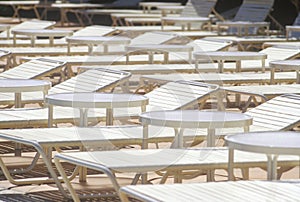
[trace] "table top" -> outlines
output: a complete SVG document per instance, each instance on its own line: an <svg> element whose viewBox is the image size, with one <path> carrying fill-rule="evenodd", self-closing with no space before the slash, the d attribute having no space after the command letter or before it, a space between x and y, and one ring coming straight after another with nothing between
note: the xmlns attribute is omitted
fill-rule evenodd
<svg viewBox="0 0 300 202"><path fill-rule="evenodd" d="M252 26L267 26L271 23L267 22L258 22L242 21L225 21L223 22L218 22L215 24L220 25L232 25L232 26L236 25L245 26L243 27L247 26L251 27Z"/></svg>
<svg viewBox="0 0 300 202"><path fill-rule="evenodd" d="M131 38L126 37L112 36L113 37L107 36L71 36L66 38L66 41L72 43L94 43L92 44L100 43L98 44L107 43L130 43Z"/></svg>
<svg viewBox="0 0 300 202"><path fill-rule="evenodd" d="M275 131L273 132L246 133L242 134L230 135L226 136L225 139L227 143L229 148L233 148L239 150L262 153L271 154L279 154L296 155L300 155L300 132L284 131Z"/></svg>
<svg viewBox="0 0 300 202"><path fill-rule="evenodd" d="M241 113L228 112L220 111L209 111L187 110L173 110L169 111L155 111L143 113L140 116L140 122L143 124L157 125L160 126L182 128L215 128L236 127L241 127L248 126L252 124L252 117Z"/></svg>
<svg viewBox="0 0 300 202"><path fill-rule="evenodd" d="M179 50L186 51L193 51L193 47L188 45L177 45L159 44L138 44L136 45L130 45L126 46L126 51L141 50L154 50L171 51L181 51Z"/></svg>
<svg viewBox="0 0 300 202"><path fill-rule="evenodd" d="M65 9L72 8L91 8L104 7L104 5L103 4L99 4L83 3L55 3L50 6L62 9L67 8Z"/></svg>
<svg viewBox="0 0 300 202"><path fill-rule="evenodd" d="M160 18L163 20L170 21L175 21L190 22L206 22L210 21L210 18L206 17L184 17L178 16L180 17L164 17Z"/></svg>
<svg viewBox="0 0 300 202"><path fill-rule="evenodd" d="M157 6L157 9L162 10L174 10L179 11L177 10L182 10L186 7L184 6L179 6L169 5L166 5L162 6Z"/></svg>
<svg viewBox="0 0 300 202"><path fill-rule="evenodd" d="M39 3L39 1L0 1L0 5L34 5Z"/></svg>
<svg viewBox="0 0 300 202"><path fill-rule="evenodd" d="M148 98L142 95L135 94L131 94L123 93L125 94L111 93L61 93L59 94L54 94L46 96L46 103L53 105L69 107L80 108L105 108L110 109L108 108L127 107L134 107L146 105L148 104Z"/></svg>
<svg viewBox="0 0 300 202"><path fill-rule="evenodd" d="M182 3L170 2L140 2L139 5L142 6L149 6L153 7L162 6L180 6L181 4Z"/></svg>
<svg viewBox="0 0 300 202"><path fill-rule="evenodd" d="M263 53L254 52L240 51L213 51L209 52L197 52L193 53L195 59L205 59L209 58L217 60L219 59L222 60L242 60L240 59L249 60L254 60L267 59L267 54Z"/></svg>
<svg viewBox="0 0 300 202"><path fill-rule="evenodd" d="M49 81L42 80L24 79L0 79L0 91L3 92L30 92L34 91L47 90L51 88L51 82Z"/></svg>
<svg viewBox="0 0 300 202"><path fill-rule="evenodd" d="M285 68L285 69L288 68L293 69L300 70L300 59L296 59L292 60L281 60L271 61L269 64L270 67L273 68L280 68L278 69Z"/></svg>
<svg viewBox="0 0 300 202"><path fill-rule="evenodd" d="M17 29L10 31L14 34L21 34L28 35L45 36L65 36L73 34L73 31L67 30L62 30L44 29Z"/></svg>
<svg viewBox="0 0 300 202"><path fill-rule="evenodd" d="M291 25L290 26L286 26L284 27L288 30L300 30L300 26L295 25Z"/></svg>

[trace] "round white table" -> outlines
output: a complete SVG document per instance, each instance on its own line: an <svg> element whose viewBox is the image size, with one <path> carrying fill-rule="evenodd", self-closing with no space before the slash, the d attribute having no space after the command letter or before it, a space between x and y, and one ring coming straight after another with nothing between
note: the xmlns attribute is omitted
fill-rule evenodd
<svg viewBox="0 0 300 202"><path fill-rule="evenodd" d="M222 29L221 28L222 26L235 27L237 28L237 35L240 36L246 35L246 37L249 33L249 29L251 28L255 28L257 29L261 28L265 28L267 33L268 33L270 23L268 22L259 22L241 21L226 21L222 22L218 22L216 23L217 27L218 35L220 35Z"/></svg>
<svg viewBox="0 0 300 202"><path fill-rule="evenodd" d="M169 60L169 53L176 52L188 52L188 59L191 64L193 47L188 45L175 45L169 44L171 45L165 44L138 44L136 45L130 45L125 47L126 52L126 63L130 62L129 61L129 56L131 53L138 52L147 52L149 56L149 63L152 64L154 63L154 54L157 53L161 53L161 51L164 55L164 63L167 64Z"/></svg>
<svg viewBox="0 0 300 202"><path fill-rule="evenodd" d="M200 60L206 60L204 61L210 60L214 61L215 59L218 63L218 71L219 73L223 73L224 69L224 62L227 61L236 61L236 72L241 72L241 60L261 60L262 64L262 72L265 72L265 61L267 58L267 54L255 52L239 51L214 51L210 52L196 52L193 54L195 59L195 66L198 70Z"/></svg>
<svg viewBox="0 0 300 202"><path fill-rule="evenodd" d="M67 30L61 30L43 29L17 29L11 31L13 35L13 41L14 45L16 45L17 35L22 35L29 36L31 40L31 46L34 47L35 45L35 41L36 37L49 37L49 45L52 46L54 45L54 38L56 37L60 37L71 36L73 33L73 31Z"/></svg>
<svg viewBox="0 0 300 202"><path fill-rule="evenodd" d="M234 149L238 150L250 152L261 153L266 153L268 160L268 167L267 165L268 173L268 180L277 180L277 161L278 155L300 155L300 132L282 131L271 131L273 132L246 133L226 136L225 139L229 148L229 160L228 165L229 179L233 181L233 173L234 153Z"/></svg>
<svg viewBox="0 0 300 202"><path fill-rule="evenodd" d="M53 120L53 106L57 106L78 108L80 111L80 126L88 126L88 109L93 108L106 108L106 125L113 125L113 108L141 107L142 111L145 111L146 106L148 103L148 98L144 96L136 94L132 94L102 93L61 93L59 94L54 94L46 96L46 102L48 105L49 112L48 117L48 126L51 127Z"/></svg>
<svg viewBox="0 0 300 202"><path fill-rule="evenodd" d="M269 64L271 70L271 74L270 83L273 84L275 83L275 74L276 70L281 70L285 71L287 70L296 71L296 75L297 81L296 81L299 85L300 83L300 72L299 74L300 68L300 59L297 59L293 60L283 60L271 61Z"/></svg>
<svg viewBox="0 0 300 202"><path fill-rule="evenodd" d="M52 85L50 81L41 80L23 79L0 79L0 92L7 93L14 93L15 95L15 106L16 108L20 108L22 104L21 96L22 92L29 92L42 91L44 95L44 97L47 95L48 91L51 87L51 85Z"/></svg>
<svg viewBox="0 0 300 202"><path fill-rule="evenodd" d="M211 22L210 18L206 17L162 17L161 20L161 29L164 30L164 26L169 24L172 23L177 23L181 24L182 28L182 30L185 30L185 26L189 32L191 29L191 25L195 23L199 23L200 26L201 24L200 28L201 30L202 23L208 23L209 25L209 30L210 28L210 22Z"/></svg>
<svg viewBox="0 0 300 202"><path fill-rule="evenodd" d="M104 49L103 50L104 54L108 52L108 46L111 45L127 45L130 43L131 39L127 37L111 36L70 36L72 37L67 37L66 40L68 43L68 53L70 53L71 44L78 44L83 45L83 44L88 46L88 51L90 55L93 51L93 46L96 45L103 45Z"/></svg>
<svg viewBox="0 0 300 202"><path fill-rule="evenodd" d="M207 147L215 147L215 130L218 128L222 128L243 127L245 131L249 131L249 127L252 123L252 117L241 113L228 112L220 111L209 111L187 110L171 110L169 111L155 111L143 113L141 114L139 119L141 123L144 127L143 136L144 141L142 147L147 148L148 129L148 125L162 126L167 127L171 127L175 129L175 133L177 131L175 138L178 148L183 148L183 133L185 128L206 128L208 133L207 136Z"/></svg>

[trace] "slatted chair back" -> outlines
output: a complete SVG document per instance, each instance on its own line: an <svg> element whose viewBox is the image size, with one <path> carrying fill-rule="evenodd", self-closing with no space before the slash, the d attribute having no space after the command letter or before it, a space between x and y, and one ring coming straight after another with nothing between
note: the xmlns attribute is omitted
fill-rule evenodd
<svg viewBox="0 0 300 202"><path fill-rule="evenodd" d="M217 0L191 0L193 6L198 16L204 17L208 17L212 12L212 11L215 6L217 2Z"/></svg>
<svg viewBox="0 0 300 202"><path fill-rule="evenodd" d="M168 110L185 109L194 105L200 102L204 102L214 93L218 91L219 87L220 86L198 82L186 81L178 81L174 82L170 82L155 89L149 93L145 94L149 99L149 103L147 106L147 111Z"/></svg>
<svg viewBox="0 0 300 202"><path fill-rule="evenodd" d="M132 39L130 44L132 45L143 44L147 43L148 44L160 44L165 43L177 37L177 35L172 33L160 32L147 32L145 33L140 35Z"/></svg>
<svg viewBox="0 0 300 202"><path fill-rule="evenodd" d="M204 38L195 40L187 44L188 45L193 46L194 49L193 50L194 52L205 51L203 52L212 51L221 51L228 50L229 47L232 46L232 42L228 40L224 39L219 39L211 37L212 38Z"/></svg>
<svg viewBox="0 0 300 202"><path fill-rule="evenodd" d="M194 6L193 5L192 0L189 0L186 4L184 8L181 13L181 16L184 17L196 17L198 16Z"/></svg>
<svg viewBox="0 0 300 202"><path fill-rule="evenodd" d="M107 89L112 89L119 85L120 86L124 85L128 82L129 78L131 75L129 72L113 70L102 68L99 68L95 69L89 70L67 80L61 83L56 85L49 90L49 94L61 93L74 92L92 92L103 91Z"/></svg>
<svg viewBox="0 0 300 202"><path fill-rule="evenodd" d="M209 14L211 14L212 10L214 7L217 1L218 0L189 0L186 4L181 14L182 17L208 17Z"/></svg>
<svg viewBox="0 0 300 202"><path fill-rule="evenodd" d="M116 29L112 27L108 26L92 25L93 26L88 26L79 30L75 32L74 32L73 36L103 36L111 34L116 31Z"/></svg>
<svg viewBox="0 0 300 202"><path fill-rule="evenodd" d="M272 9L274 2L274 0L244 0L233 20L234 21L241 21L260 22L264 22ZM248 28L248 33L252 34L256 34L258 29L256 28ZM237 28L230 28L228 33L237 33Z"/></svg>
<svg viewBox="0 0 300 202"><path fill-rule="evenodd" d="M212 12L217 0L189 0L186 4L181 14L182 17L208 17ZM192 23L193 25L191 26L199 27L199 23ZM181 24L179 23L175 23L176 26L181 26Z"/></svg>
<svg viewBox="0 0 300 202"><path fill-rule="evenodd" d="M300 52L299 49L295 48L296 47L287 46L281 45L283 46L277 46L269 47L260 51L260 53L264 53L268 55L268 61L281 60L293 59L299 56Z"/></svg>
<svg viewBox="0 0 300 202"><path fill-rule="evenodd" d="M63 74L62 68L64 68L66 64L66 63L58 61L43 58L39 58L37 59L31 60L27 62L20 64L20 65L1 73L0 74L0 78L4 78L25 79L38 79L52 74L56 72L59 72Z"/></svg>
<svg viewBox="0 0 300 202"><path fill-rule="evenodd" d="M234 21L245 21L258 22L262 22L264 21L271 10L273 6L274 2L274 0L244 0L243 3L239 9L233 20Z"/></svg>
<svg viewBox="0 0 300 202"><path fill-rule="evenodd" d="M253 117L253 126L257 126L276 131L279 130L288 130L293 128L298 125L299 125L300 121L300 95L294 94L287 94L278 96L252 109L245 113Z"/></svg>
<svg viewBox="0 0 300 202"><path fill-rule="evenodd" d="M298 38L300 37L300 32L298 31L290 31L289 33L289 37L293 37ZM300 26L300 12L299 12L296 18L293 23L293 26Z"/></svg>

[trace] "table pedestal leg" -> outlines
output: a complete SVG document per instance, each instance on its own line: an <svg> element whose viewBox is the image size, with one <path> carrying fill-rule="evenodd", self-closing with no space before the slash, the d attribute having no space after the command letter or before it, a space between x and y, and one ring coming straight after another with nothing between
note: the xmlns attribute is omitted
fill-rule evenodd
<svg viewBox="0 0 300 202"><path fill-rule="evenodd" d="M149 138L148 133L149 131L148 130L149 126L147 125L143 125L143 136L142 149L148 149L148 136ZM146 184L147 182L147 173L145 173L141 175L141 178L142 184Z"/></svg>
<svg viewBox="0 0 300 202"><path fill-rule="evenodd" d="M277 160L278 156L276 155L267 155L268 160L268 164L267 168L268 174L267 179L270 180L276 180L277 178Z"/></svg>
<svg viewBox="0 0 300 202"><path fill-rule="evenodd" d="M80 121L79 126L82 127L87 127L88 123L88 109L80 109Z"/></svg>
<svg viewBox="0 0 300 202"><path fill-rule="evenodd" d="M169 54L170 53L166 52L164 54L164 64L168 64L169 58Z"/></svg>
<svg viewBox="0 0 300 202"><path fill-rule="evenodd" d="M270 84L275 84L275 68L271 68L271 73L270 80Z"/></svg>
<svg viewBox="0 0 300 202"><path fill-rule="evenodd" d="M216 141L215 134L215 129L208 129L207 134L208 132L207 139L207 146L210 147L215 147L215 139Z"/></svg>
<svg viewBox="0 0 300 202"><path fill-rule="evenodd" d="M143 136L142 149L147 149L148 147L148 130L149 126L147 125L143 125Z"/></svg>
<svg viewBox="0 0 300 202"><path fill-rule="evenodd" d="M154 62L154 56L153 52L149 52L149 64L153 64Z"/></svg>
<svg viewBox="0 0 300 202"><path fill-rule="evenodd" d="M53 106L52 105L48 105L48 128L51 128L53 125Z"/></svg>
<svg viewBox="0 0 300 202"><path fill-rule="evenodd" d="M15 93L15 108L21 108L21 93Z"/></svg>
<svg viewBox="0 0 300 202"><path fill-rule="evenodd" d="M174 129L175 131L175 148L183 148L183 135L184 129L182 129L178 128L180 129Z"/></svg>
<svg viewBox="0 0 300 202"><path fill-rule="evenodd" d="M88 46L88 54L91 55L93 51L93 46L94 45L90 44Z"/></svg>
<svg viewBox="0 0 300 202"><path fill-rule="evenodd" d="M236 72L241 72L241 61L239 60L237 61L236 62Z"/></svg>
<svg viewBox="0 0 300 202"><path fill-rule="evenodd" d="M265 70L265 59L262 59L262 71L264 74Z"/></svg>
<svg viewBox="0 0 300 202"><path fill-rule="evenodd" d="M35 36L31 36L31 47L34 47L35 45Z"/></svg>
<svg viewBox="0 0 300 202"><path fill-rule="evenodd" d="M219 73L223 73L224 62L225 61L221 60L219 61L218 62L218 71Z"/></svg>
<svg viewBox="0 0 300 202"><path fill-rule="evenodd" d="M113 125L113 109L108 109L107 107L106 112L106 125Z"/></svg>
<svg viewBox="0 0 300 202"><path fill-rule="evenodd" d="M214 147L215 145L215 129L208 129L207 140L207 146L210 147ZM208 170L207 173L207 179L208 183L210 181L214 181L214 170Z"/></svg>
<svg viewBox="0 0 300 202"><path fill-rule="evenodd" d="M234 181L234 172L233 174L234 166L234 150L235 149L229 148L228 161L228 180L232 181L233 179Z"/></svg>
<svg viewBox="0 0 300 202"><path fill-rule="evenodd" d="M108 44L103 44L103 51L104 53L108 53Z"/></svg>

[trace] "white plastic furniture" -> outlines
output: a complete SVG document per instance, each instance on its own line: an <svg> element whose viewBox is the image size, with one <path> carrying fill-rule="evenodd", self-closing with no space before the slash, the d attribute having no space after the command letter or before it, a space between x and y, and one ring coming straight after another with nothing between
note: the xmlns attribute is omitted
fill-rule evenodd
<svg viewBox="0 0 300 202"><path fill-rule="evenodd" d="M88 50L89 54L92 54L94 45L103 45L104 49L103 50L104 53L108 53L108 46L113 45L127 45L130 43L131 39L127 37L121 37L115 36L117 37L111 36L113 37L107 36L70 36L72 37L67 37L66 40L68 43L68 53L70 53L71 46L72 44L83 45L83 44L88 46Z"/></svg>
<svg viewBox="0 0 300 202"><path fill-rule="evenodd" d="M130 62L129 61L129 56L130 54L136 52L134 53L142 52L140 53L146 52L149 56L149 64L153 64L154 62L154 54L157 53L163 53L164 55L164 62L166 65L169 61L169 55L176 52L187 52L188 54L188 62L191 64L193 47L189 45L177 45L159 44L139 44L135 45L130 45L125 48L127 53L126 56L126 63Z"/></svg>
<svg viewBox="0 0 300 202"><path fill-rule="evenodd" d="M24 92L29 92L42 91L45 97L46 94L47 96L48 91L51 87L51 82L43 80L22 79L21 79L0 79L0 92L7 93L14 93L15 95L15 107L19 109L22 105L21 94Z"/></svg>
<svg viewBox="0 0 300 202"><path fill-rule="evenodd" d="M187 110L172 110L168 111L158 111L146 112L141 114L139 119L141 123L144 127L143 135L144 141L142 147L147 149L148 129L149 125L161 126L174 128L176 133L176 137L175 138L178 148L183 148L183 134L185 128L206 128L208 133L207 138L207 146L211 147L215 146L215 133L217 128L222 128L243 127L245 131L249 131L249 127L252 123L252 117L241 113L228 112L220 111L209 111Z"/></svg>
<svg viewBox="0 0 300 202"><path fill-rule="evenodd" d="M49 45L52 46L54 45L54 38L56 37L60 37L71 36L73 33L73 31L65 30L61 30L43 29L16 29L18 30L13 30L11 31L13 35L13 40L14 46L15 46L17 42L17 35L24 35L30 37L31 41L31 46L34 47L35 45L35 41L37 37L48 37L49 39Z"/></svg>
<svg viewBox="0 0 300 202"><path fill-rule="evenodd" d="M106 125L113 125L113 109L116 108L141 107L142 111L145 111L145 108L148 103L148 98L144 96L136 94L127 94L105 93L60 93L58 94L54 94L46 96L46 102L48 105L48 126L51 127L53 119L53 110L54 110L53 106L57 106L78 108L80 111L80 126L88 126L88 108L106 108Z"/></svg>
<svg viewBox="0 0 300 202"><path fill-rule="evenodd" d="M271 76L270 80L271 84L274 84L275 82L275 74L276 70L280 70L285 71L289 70L290 71L295 71L296 73L296 81L299 85L300 83L300 72L299 74L300 68L300 60L298 59L294 59L296 60L283 60L271 61L269 64L271 71Z"/></svg>
<svg viewBox="0 0 300 202"><path fill-rule="evenodd" d="M195 59L195 66L198 70L199 66L199 61L203 60L210 61L215 61L215 59L218 63L218 71L219 73L223 73L224 67L224 62L227 61L236 61L236 72L241 72L242 67L241 62L241 60L261 60L262 73L263 72L265 72L265 61L267 58L267 54L263 53L254 52L238 51L214 51L212 52L196 52L193 54Z"/></svg>
<svg viewBox="0 0 300 202"><path fill-rule="evenodd" d="M243 151L259 153L263 153L267 155L268 160L268 164L267 168L268 172L267 180L273 180L277 179L277 159L279 155L300 155L300 132L282 131L274 131L270 132L250 133L231 135L224 137L229 148L229 160L228 164L229 180L233 180L234 150L239 150Z"/></svg>

